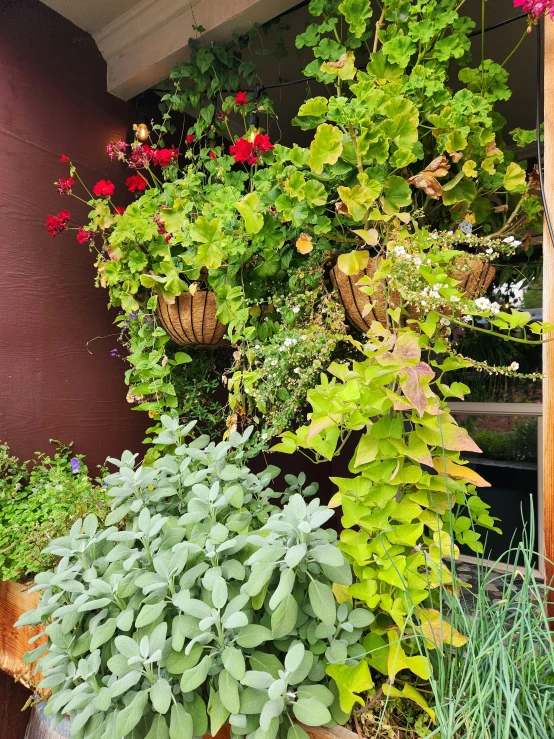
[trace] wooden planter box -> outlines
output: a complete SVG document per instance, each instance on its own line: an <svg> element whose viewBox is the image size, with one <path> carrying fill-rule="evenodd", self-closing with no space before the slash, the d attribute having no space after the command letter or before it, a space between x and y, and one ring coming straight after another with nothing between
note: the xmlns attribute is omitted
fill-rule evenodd
<svg viewBox="0 0 554 739"><path fill-rule="evenodd" d="M30 721L25 735L25 739L66 739L70 737L70 726L69 721L65 720L53 730L49 728L49 723L48 718L43 715L42 707L33 707ZM330 729L322 727L310 727L302 725L310 737L310 739L358 739L358 735L341 726ZM229 739L230 735L229 726L223 726L214 739ZM202 739L212 739L211 735L205 735Z"/></svg>
<svg viewBox="0 0 554 739"><path fill-rule="evenodd" d="M31 683L32 667L23 663L23 654L39 645L39 640L30 646L28 640L42 631L41 627L31 627L15 628L14 624L22 614L36 606L40 597L38 593L28 593L29 585L12 581L0 581L0 669L15 679L27 685Z"/></svg>

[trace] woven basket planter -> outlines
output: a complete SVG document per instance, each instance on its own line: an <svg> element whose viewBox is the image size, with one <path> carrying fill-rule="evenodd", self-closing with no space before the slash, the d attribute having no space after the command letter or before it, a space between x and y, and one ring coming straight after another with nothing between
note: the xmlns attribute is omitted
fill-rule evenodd
<svg viewBox="0 0 554 739"><path fill-rule="evenodd" d="M214 348L222 344L227 327L216 318L216 301L215 294L211 291L198 291L193 295L189 292L185 292L176 297L174 305L159 299L157 311L163 327L176 344L183 346L193 346L201 348Z"/></svg>
<svg viewBox="0 0 554 739"><path fill-rule="evenodd" d="M11 581L0 581L0 669L25 685L32 674L32 666L23 663L23 656L26 652L39 646L40 640L29 646L29 639L42 631L42 627L29 627L15 628L14 624L23 613L36 607L39 599L39 593L29 593L24 584Z"/></svg>
<svg viewBox="0 0 554 739"><path fill-rule="evenodd" d="M363 276L373 277L378 267L379 258L371 258L366 269L350 277L344 273L335 265L330 271L330 278L333 285L337 290L349 323L363 333L367 333L373 321L386 324L388 306L394 308L400 303L400 295L394 291L389 292L387 300L386 284L380 283L370 298L356 285ZM486 259L474 258L464 259L459 268L452 271L452 277L458 280L458 288L464 292L466 298L474 298L484 294L494 279L496 270ZM417 311L409 305L405 308L411 318L418 318ZM364 308L370 301L373 307L367 315L363 315Z"/></svg>

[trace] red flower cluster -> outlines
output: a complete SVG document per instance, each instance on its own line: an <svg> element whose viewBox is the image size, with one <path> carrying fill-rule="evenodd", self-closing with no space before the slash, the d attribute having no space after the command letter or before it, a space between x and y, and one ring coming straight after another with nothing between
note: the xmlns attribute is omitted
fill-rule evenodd
<svg viewBox="0 0 554 739"><path fill-rule="evenodd" d="M191 134L187 134L185 138L186 138L186 142L190 144L191 143L193 143L195 139L194 135Z"/></svg>
<svg viewBox="0 0 554 739"><path fill-rule="evenodd" d="M60 162L65 163L71 161L68 159L70 158L65 155L61 155L60 158Z"/></svg>
<svg viewBox="0 0 554 739"><path fill-rule="evenodd" d="M209 155L210 158L215 160L217 157L217 155L215 151L211 151L210 150Z"/></svg>
<svg viewBox="0 0 554 739"><path fill-rule="evenodd" d="M121 161L124 160L126 151L129 145L124 141L120 139L119 141L115 142L110 142L107 146L106 150L108 155L111 160L117 159Z"/></svg>
<svg viewBox="0 0 554 739"><path fill-rule="evenodd" d="M256 164L261 154L274 149L274 147L269 140L269 136L257 133L252 141L240 137L230 148L230 153L238 163L246 163L250 165Z"/></svg>
<svg viewBox="0 0 554 739"><path fill-rule="evenodd" d="M164 149L155 150L153 154L153 160L155 164L160 166L163 168L167 167L176 162L179 156L179 152L173 145L171 149L164 148Z"/></svg>
<svg viewBox="0 0 554 739"><path fill-rule="evenodd" d="M76 236L77 241L81 244L88 243L86 242L91 241L98 232L94 230L85 230L81 225Z"/></svg>
<svg viewBox="0 0 554 739"><path fill-rule="evenodd" d="M46 220L46 226L49 234L53 237L55 237L57 233L67 230L67 222L70 218L70 213L66 210L59 212L56 216L49 215Z"/></svg>
<svg viewBox="0 0 554 739"><path fill-rule="evenodd" d="M137 144L132 147L132 152L128 160L129 167L136 169L144 168L148 167L154 156L154 150L147 144Z"/></svg>
<svg viewBox="0 0 554 739"><path fill-rule="evenodd" d="M248 101L247 93L241 91L236 94L234 101L235 100L235 105L245 105L249 102Z"/></svg>
<svg viewBox="0 0 554 739"><path fill-rule="evenodd" d="M93 188L93 194L99 197L110 198L113 194L115 189L115 185L111 181L102 179L95 184Z"/></svg>
<svg viewBox="0 0 554 739"><path fill-rule="evenodd" d="M129 191L134 193L135 191L142 192L147 188L148 184L144 177L138 174L133 175L126 179L126 186L128 187Z"/></svg>
<svg viewBox="0 0 554 739"><path fill-rule="evenodd" d="M74 179L70 177L68 178L60 178L58 182L57 181L58 189L60 195L70 195L72 192L72 187L74 183Z"/></svg>
<svg viewBox="0 0 554 739"><path fill-rule="evenodd" d="M121 206L115 206L114 208L114 212L119 215L121 215L125 213L125 207Z"/></svg>

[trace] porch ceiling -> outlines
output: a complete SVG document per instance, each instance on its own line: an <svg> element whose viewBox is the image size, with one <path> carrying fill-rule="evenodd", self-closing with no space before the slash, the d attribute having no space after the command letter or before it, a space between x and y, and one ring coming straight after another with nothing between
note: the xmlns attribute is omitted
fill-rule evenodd
<svg viewBox="0 0 554 739"><path fill-rule="evenodd" d="M193 26L203 26L206 30L204 37L207 41L227 38L234 32L243 33L255 23L264 23L298 4L297 0L63 0L41 0L47 5L80 27L92 34L107 64L107 90L116 96L126 100L166 78L176 62L186 59L188 54L188 39L197 35Z"/></svg>

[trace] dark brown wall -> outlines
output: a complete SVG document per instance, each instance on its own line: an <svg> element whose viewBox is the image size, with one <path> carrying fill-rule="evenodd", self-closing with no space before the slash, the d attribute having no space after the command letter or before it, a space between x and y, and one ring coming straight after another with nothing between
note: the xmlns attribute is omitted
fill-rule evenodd
<svg viewBox="0 0 554 739"><path fill-rule="evenodd" d="M107 142L126 135L130 121L128 105L106 93L106 67L91 37L36 0L0 0L0 440L8 440L16 454L28 459L35 450L48 450L50 437L75 442L75 450L86 453L89 464L97 464L129 447L138 452L148 420L143 413L133 413L125 400L124 361L108 355L116 345L112 317L106 309L107 291L94 288L94 257L75 238L75 232L64 233L52 239L45 230L45 216L66 208L72 213L71 225L83 225L88 208L72 198L60 197L52 182L68 174L67 166L58 162L62 152L72 158L85 182L93 183L103 176L117 183L115 203L123 202L125 172L105 156Z"/></svg>

